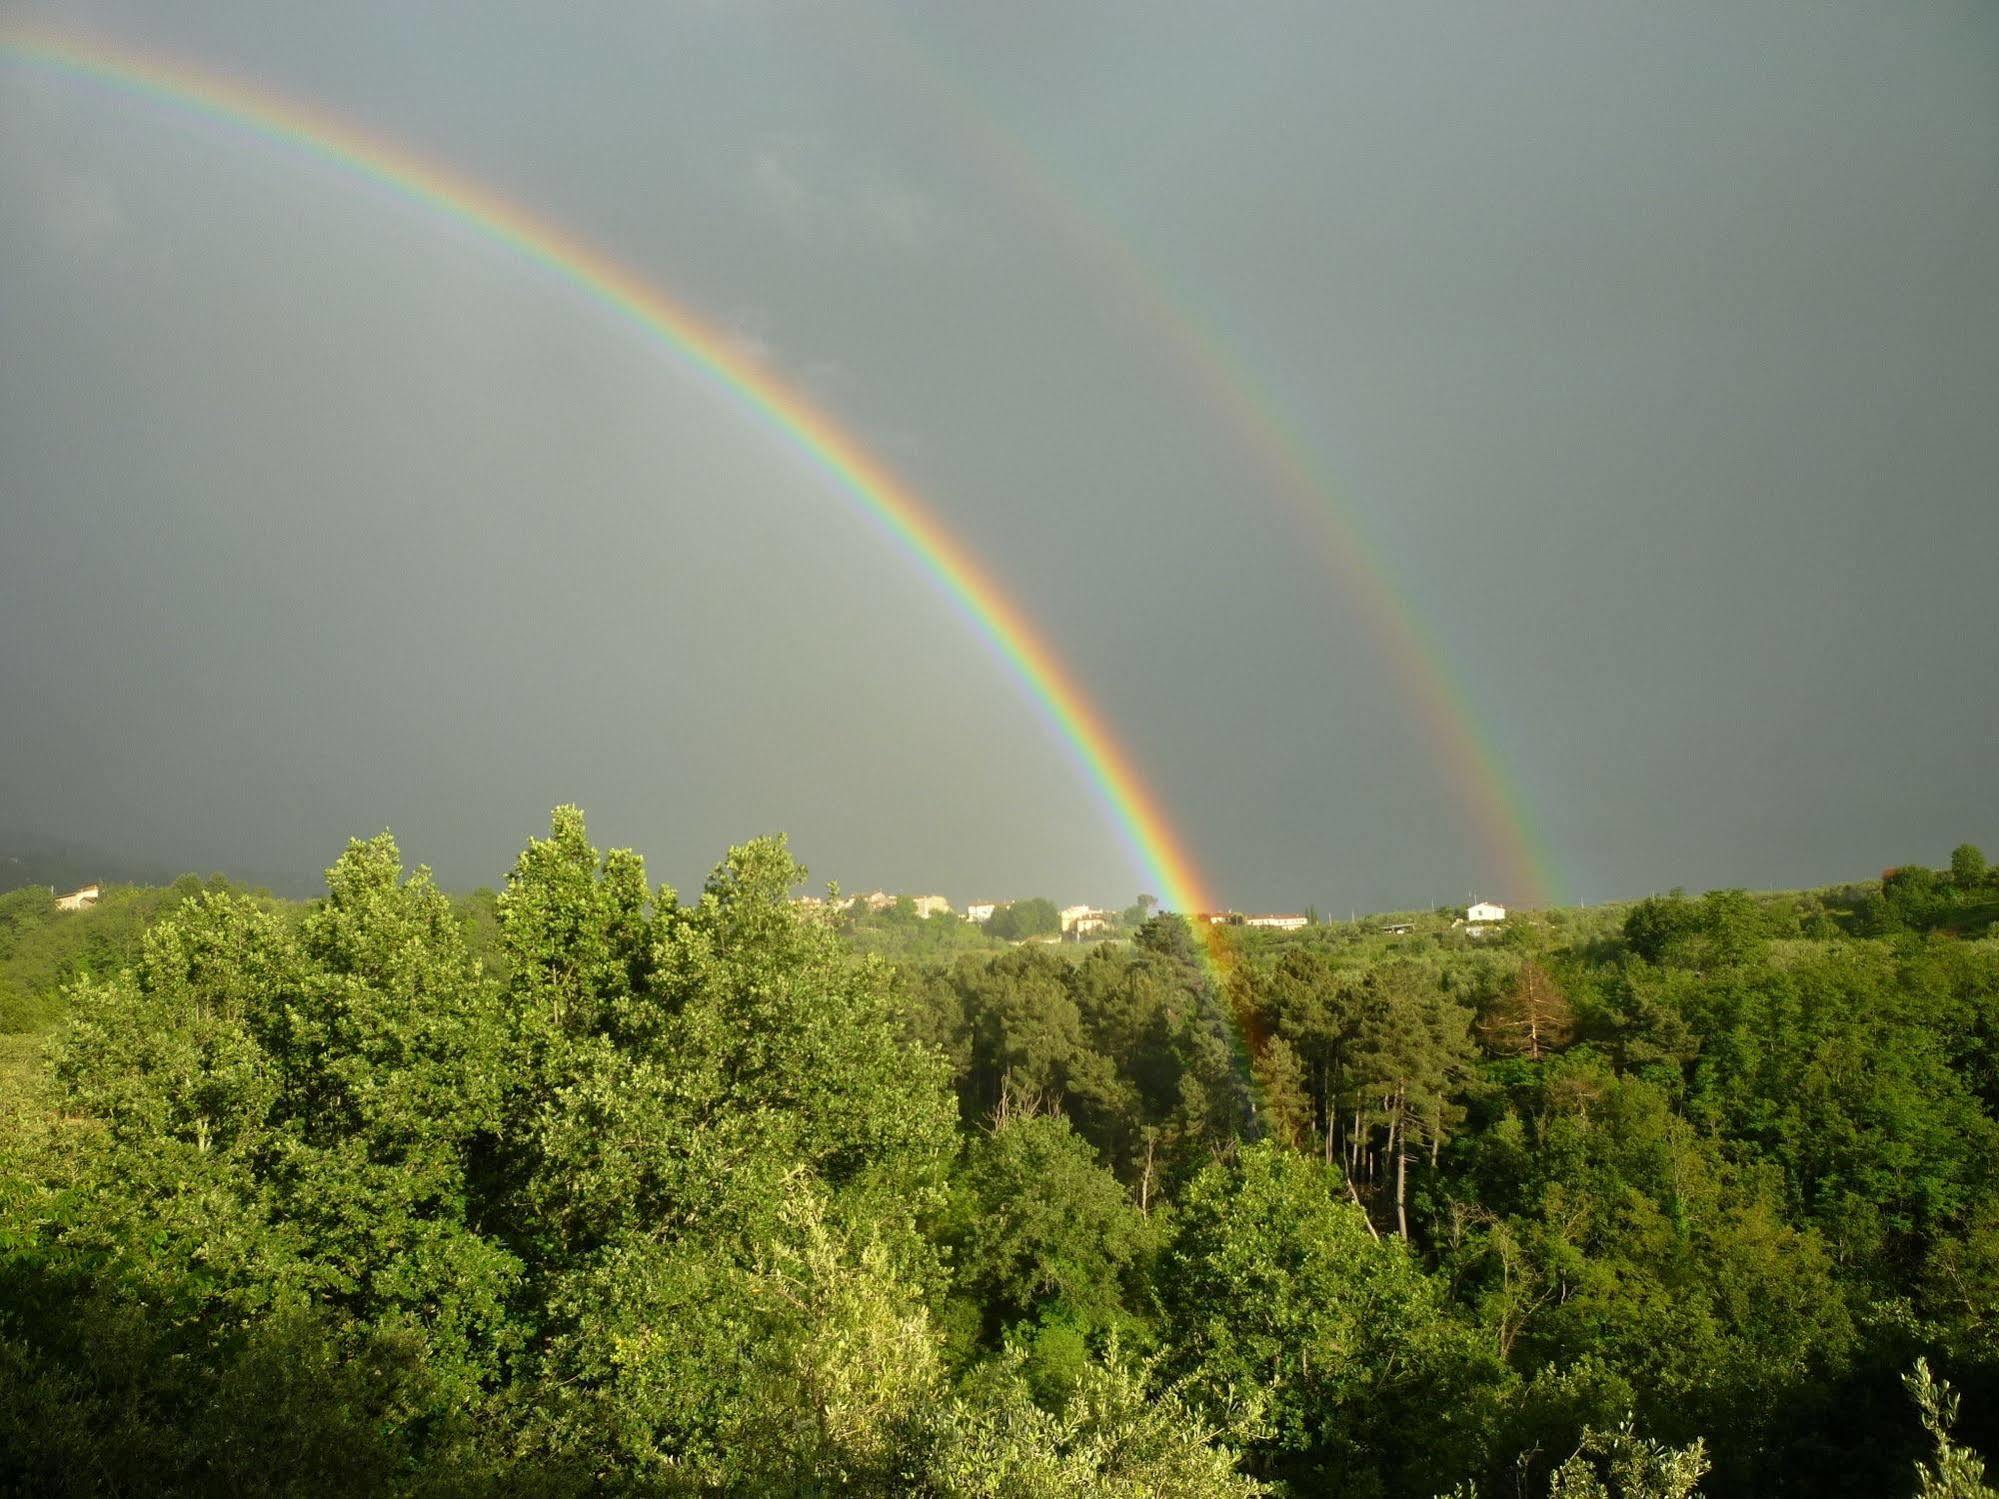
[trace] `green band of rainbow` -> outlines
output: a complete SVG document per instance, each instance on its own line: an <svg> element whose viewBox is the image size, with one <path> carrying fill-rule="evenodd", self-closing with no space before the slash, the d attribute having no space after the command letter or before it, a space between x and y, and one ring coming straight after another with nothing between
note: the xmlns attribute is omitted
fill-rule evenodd
<svg viewBox="0 0 1999 1499"><path fill-rule="evenodd" d="M1125 750L1040 633L924 503L829 417L776 377L732 349L729 339L608 256L466 179L360 130L290 100L182 64L118 50L97 40L37 29L0 29L0 53L246 130L381 185L423 208L463 224L574 288L663 344L714 382L802 453L921 567L1017 679L1064 744L1132 855L1169 909L1198 912L1212 904L1180 839Z"/></svg>

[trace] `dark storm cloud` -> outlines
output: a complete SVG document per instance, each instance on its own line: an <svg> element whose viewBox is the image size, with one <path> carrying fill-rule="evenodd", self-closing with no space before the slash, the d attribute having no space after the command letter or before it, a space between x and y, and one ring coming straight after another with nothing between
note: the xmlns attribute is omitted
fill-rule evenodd
<svg viewBox="0 0 1999 1499"><path fill-rule="evenodd" d="M1369 906L1454 899L1507 878L1467 809L1465 777L1413 715L1407 683L1220 411L1196 399L1141 305L1077 255L1077 224L1120 237L1251 370L1315 453L1343 515L1429 630L1574 894L1837 878L1999 835L1999 657L1989 622L1999 530L1999 28L1986 8L1145 6L408 8L96 5L35 13L297 93L479 178L644 270L838 413L929 498L1042 624L1128 739L1223 894L1240 905ZM805 466L632 331L460 232L278 149L0 63L0 671L0 827L30 827L177 862L310 867L385 822L454 883L491 879L553 801L573 799L683 883L734 837L784 826L820 875L953 893L1125 898L1140 879L1059 743L935 589ZM1051 186L1024 199L978 150L983 129L1013 141Z"/></svg>

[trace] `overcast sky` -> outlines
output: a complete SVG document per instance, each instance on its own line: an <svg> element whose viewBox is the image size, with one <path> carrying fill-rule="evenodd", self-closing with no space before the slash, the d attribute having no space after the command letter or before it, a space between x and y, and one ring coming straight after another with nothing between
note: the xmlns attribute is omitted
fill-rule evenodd
<svg viewBox="0 0 1999 1499"><path fill-rule="evenodd" d="M1143 767L1220 898L1241 907L1379 908L1525 893L1369 611L1325 554L1328 536L1364 550L1427 633L1566 898L1825 882L1999 838L1999 18L1994 6L1105 4L324 5L93 3L1 8L296 96L486 184L642 273L818 400L911 484L1042 626ZM454 886L493 881L560 800L683 887L744 835L783 828L820 880L950 894L1124 901L1149 882L1045 722L933 585L818 473L661 348L501 249L304 154L0 57L0 823L176 864L310 871L385 824ZM1300 437L1337 511L1301 517L1172 326L1202 327Z"/></svg>

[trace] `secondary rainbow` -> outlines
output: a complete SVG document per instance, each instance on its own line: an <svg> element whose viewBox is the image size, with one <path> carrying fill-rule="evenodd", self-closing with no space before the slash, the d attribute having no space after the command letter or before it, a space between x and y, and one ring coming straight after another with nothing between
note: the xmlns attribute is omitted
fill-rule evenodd
<svg viewBox="0 0 1999 1499"><path fill-rule="evenodd" d="M24 62L242 129L382 186L420 207L469 227L604 306L696 368L804 455L926 571L950 602L1009 670L1056 733L1108 814L1128 850L1169 908L1191 912L1213 907L1189 854L1132 760L1051 647L989 574L912 491L833 420L775 375L735 351L728 337L609 256L481 186L363 130L287 98L173 60L121 50L96 39L41 29L0 27L0 51Z"/></svg>
<svg viewBox="0 0 1999 1499"><path fill-rule="evenodd" d="M1564 887L1520 795L1441 646L1349 511L1278 403L1210 321L1094 207L1089 194L1061 184L1058 174L985 107L957 71L904 29L865 7L858 14L876 17L869 45L952 131L958 156L974 163L1007 200L1031 215L1101 282L1103 302L1123 309L1168 355L1158 366L1176 372L1197 404L1217 417L1272 496L1281 499L1338 585L1341 597L1386 660L1459 803L1469 816L1504 896L1518 905L1550 904L1560 900Z"/></svg>

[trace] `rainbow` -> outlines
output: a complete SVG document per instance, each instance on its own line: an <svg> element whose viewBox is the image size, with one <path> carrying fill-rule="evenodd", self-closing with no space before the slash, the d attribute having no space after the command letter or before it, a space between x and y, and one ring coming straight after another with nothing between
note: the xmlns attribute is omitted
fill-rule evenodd
<svg viewBox="0 0 1999 1499"><path fill-rule="evenodd" d="M1046 640L922 500L823 411L733 347L729 338L614 259L471 181L362 130L283 97L175 61L124 51L98 40L41 29L0 28L0 52L32 66L243 130L389 190L412 205L464 226L591 299L701 373L822 472L923 571L1011 673L1057 736L1108 814L1125 847L1169 909L1192 913L1214 907L1190 856L1134 762Z"/></svg>
<svg viewBox="0 0 1999 1499"><path fill-rule="evenodd" d="M1366 537L1271 394L1224 339L1106 219L1089 207L1087 194L1059 186L1059 176L977 103L971 89L904 30L878 16L868 40L876 56L890 62L935 115L952 123L961 155L974 162L1007 199L1029 213L1100 280L1104 303L1128 309L1130 319L1164 347L1169 357L1158 366L1175 371L1195 404L1217 416L1269 492L1281 498L1383 658L1388 661L1447 783L1454 787L1505 896L1518 906L1558 904L1564 886L1515 786L1444 651L1409 598L1394 586L1392 568Z"/></svg>

